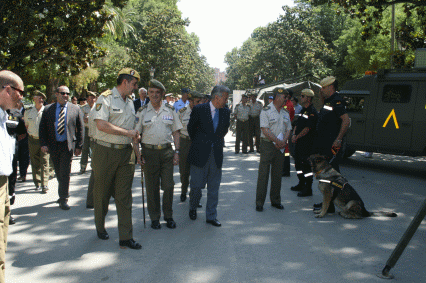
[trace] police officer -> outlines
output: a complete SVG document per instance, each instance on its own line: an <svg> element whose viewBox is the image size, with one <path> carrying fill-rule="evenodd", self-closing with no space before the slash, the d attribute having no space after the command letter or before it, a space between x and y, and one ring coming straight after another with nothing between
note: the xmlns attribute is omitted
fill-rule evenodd
<svg viewBox="0 0 426 283"><path fill-rule="evenodd" d="M312 103L312 100L314 96L314 92L310 89L305 89L301 91L300 101L303 107L300 113L300 115L293 130L292 143L295 144L295 164L297 175L299 182L296 186L291 187L291 190L296 191L300 191L296 196L301 197L312 196L312 190L313 174L308 161L308 157L313 153L312 149L315 135L315 130L318 117L318 114Z"/></svg>
<svg viewBox="0 0 426 283"><path fill-rule="evenodd" d="M30 157L31 162L33 181L37 191L41 189L43 193L47 193L49 189L48 188L48 183L50 174L49 170L49 166L50 154L42 152L41 149L39 137L39 127L41 119L44 109L44 102L46 99L46 95L40 91L36 90L33 93L34 106L26 110L24 114L24 119L27 129L29 136L28 140Z"/></svg>
<svg viewBox="0 0 426 283"><path fill-rule="evenodd" d="M173 106L161 103L165 92L165 88L162 83L153 79L149 82L148 93L150 103L139 109L137 113L137 122L135 130L141 133L142 153L143 159L138 161L144 163L144 167L147 197L148 212L152 222L150 226L154 229L160 229L161 225L159 221L161 216L160 195L160 183L163 191L163 206L164 219L167 223L167 227L172 229L176 228L176 224L173 218L173 212L172 208L174 184L173 177L173 166L178 165L180 148L179 137L179 130L183 127ZM175 152L171 147L174 140ZM135 147L135 151L140 149Z"/></svg>
<svg viewBox="0 0 426 283"><path fill-rule="evenodd" d="M177 112L181 109L185 107L190 103L189 98L189 96L191 92L188 88L183 88L181 91L181 99L174 103L173 106Z"/></svg>
<svg viewBox="0 0 426 283"><path fill-rule="evenodd" d="M242 140L242 154L247 154L248 153L247 149L248 145L249 133L249 116L250 108L247 104L248 98L247 94L242 94L242 98L240 103L236 105L234 112L234 117L237 119L236 124L236 136L235 149L235 153L238 154L240 150L240 143Z"/></svg>
<svg viewBox="0 0 426 283"><path fill-rule="evenodd" d="M284 150L291 131L291 124L288 112L283 109L286 100L285 97L288 93L283 87L278 87L273 90L273 102L263 108L260 115L261 141L260 146L261 150L256 193L256 211L263 211L263 206L266 198L269 175L271 171L271 184L270 195L271 205L278 209L285 209L281 202L281 198L280 194L281 186L281 176L283 168L284 156Z"/></svg>
<svg viewBox="0 0 426 283"><path fill-rule="evenodd" d="M251 100L249 116L249 140L250 152L254 152L253 137L255 137L255 141L256 149L257 152L260 152L259 145L260 147L260 114L263 107L262 103L258 101L257 100L257 94L255 93L251 93L250 96Z"/></svg>
<svg viewBox="0 0 426 283"><path fill-rule="evenodd" d="M80 174L81 174L85 173L88 161L88 158L91 147L90 146L89 127L88 123L89 119L89 114L94 105L96 101L97 95L97 93L91 91L87 91L87 103L82 106L81 109L83 113L84 117L83 117L85 129L85 133L84 140L81 157L80 162Z"/></svg>
<svg viewBox="0 0 426 283"><path fill-rule="evenodd" d="M187 159L191 142L188 132L187 127L193 107L199 104L204 95L192 89L188 95L189 105L183 108L178 111L179 119L182 124L182 128L180 131L180 141L179 168L181 183L181 194L180 199L183 203L186 200L189 183L190 169L190 165Z"/></svg>
<svg viewBox="0 0 426 283"><path fill-rule="evenodd" d="M138 144L139 133L134 130L135 120L134 106L131 97L132 92L137 89L140 76L136 70L129 68L124 68L118 73L117 86L102 93L97 100L93 116L97 129L94 136L95 140L92 160L94 176L94 194L95 221L98 237L103 240L110 239L105 227L105 217L108 211L109 198L114 194L118 217L119 245L122 248L141 249L141 245L134 241L132 233L132 194L131 190L133 181L135 166L135 158L131 143Z"/></svg>

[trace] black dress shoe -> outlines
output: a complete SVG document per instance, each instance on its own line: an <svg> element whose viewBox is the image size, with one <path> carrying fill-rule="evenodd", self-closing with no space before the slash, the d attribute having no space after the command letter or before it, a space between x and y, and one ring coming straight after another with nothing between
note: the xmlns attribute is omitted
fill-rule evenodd
<svg viewBox="0 0 426 283"><path fill-rule="evenodd" d="M168 223L166 224L167 228L174 229L176 228L176 224L174 220L172 219L174 218L168 218L164 220Z"/></svg>
<svg viewBox="0 0 426 283"><path fill-rule="evenodd" d="M197 216L197 211L195 210L189 210L189 218L192 220L196 220Z"/></svg>
<svg viewBox="0 0 426 283"><path fill-rule="evenodd" d="M208 223L214 226L219 227L221 226L221 223L216 219L212 220L206 220L206 223Z"/></svg>
<svg viewBox="0 0 426 283"><path fill-rule="evenodd" d="M9 225L11 225L16 224L16 223L15 219L11 216L10 215L9 221Z"/></svg>
<svg viewBox="0 0 426 283"><path fill-rule="evenodd" d="M81 169L79 173L77 174L80 175L81 175L85 173L86 171L86 169Z"/></svg>
<svg viewBox="0 0 426 283"><path fill-rule="evenodd" d="M248 154L247 150L246 152L241 152L244 154Z"/></svg>
<svg viewBox="0 0 426 283"><path fill-rule="evenodd" d="M256 206L256 211L261 212L263 211L263 206L258 206L260 205Z"/></svg>
<svg viewBox="0 0 426 283"><path fill-rule="evenodd" d="M235 154L239 154L239 152L235 152Z"/></svg>
<svg viewBox="0 0 426 283"><path fill-rule="evenodd" d="M120 248L125 249L127 247L129 248L138 250L142 248L142 246L138 243L133 240L134 239L128 239L130 240L125 240L121 241L120 239L119 244Z"/></svg>
<svg viewBox="0 0 426 283"><path fill-rule="evenodd" d="M152 220L151 228L156 229L161 229L161 225L159 221L160 220L154 220L153 222Z"/></svg>
<svg viewBox="0 0 426 283"><path fill-rule="evenodd" d="M284 208L285 207L281 204L272 204L272 207L276 207L275 208L283 210Z"/></svg>
<svg viewBox="0 0 426 283"><path fill-rule="evenodd" d="M300 191L304 188L303 187L300 183L295 186L292 186L291 189L293 191Z"/></svg>
<svg viewBox="0 0 426 283"><path fill-rule="evenodd" d="M298 193L297 196L300 197L305 197L312 196L312 191L302 191Z"/></svg>
<svg viewBox="0 0 426 283"><path fill-rule="evenodd" d="M254 151L254 149L249 150L250 153L253 153Z"/></svg>
<svg viewBox="0 0 426 283"><path fill-rule="evenodd" d="M87 203L86 208L89 209L94 209L94 205L88 205Z"/></svg>
<svg viewBox="0 0 426 283"><path fill-rule="evenodd" d="M107 240L109 239L109 235L108 234L105 230L102 232L97 231L97 235L99 239L103 240Z"/></svg>
<svg viewBox="0 0 426 283"><path fill-rule="evenodd" d="M185 202L185 201L187 198L186 194L181 194L180 197L181 202Z"/></svg>
<svg viewBox="0 0 426 283"><path fill-rule="evenodd" d="M69 210L70 208L70 207L67 203L67 201L63 200L62 199L59 203L59 207L63 210Z"/></svg>

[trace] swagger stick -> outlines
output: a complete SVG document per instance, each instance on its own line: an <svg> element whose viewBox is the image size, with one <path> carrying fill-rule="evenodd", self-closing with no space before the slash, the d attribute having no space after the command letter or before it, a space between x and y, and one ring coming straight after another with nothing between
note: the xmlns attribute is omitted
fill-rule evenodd
<svg viewBox="0 0 426 283"><path fill-rule="evenodd" d="M145 209L145 205L144 188L144 165L141 165L141 176L142 192L142 196L143 212L144 228L146 228L146 222Z"/></svg>

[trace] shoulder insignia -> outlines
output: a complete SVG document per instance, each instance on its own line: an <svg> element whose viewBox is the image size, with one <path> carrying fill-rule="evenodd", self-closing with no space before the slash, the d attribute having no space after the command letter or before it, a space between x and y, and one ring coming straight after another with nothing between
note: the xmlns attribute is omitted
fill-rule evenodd
<svg viewBox="0 0 426 283"><path fill-rule="evenodd" d="M337 106L338 105L342 103L339 101L336 102Z"/></svg>
<svg viewBox="0 0 426 283"><path fill-rule="evenodd" d="M175 110L175 108L167 103L166 102L165 106L173 110Z"/></svg>
<svg viewBox="0 0 426 283"><path fill-rule="evenodd" d="M108 96L112 94L112 91L109 89L105 91L100 94L100 95L104 96Z"/></svg>
<svg viewBox="0 0 426 283"><path fill-rule="evenodd" d="M180 113L184 113L187 109L188 108L184 107L180 109L179 112Z"/></svg>
<svg viewBox="0 0 426 283"><path fill-rule="evenodd" d="M263 110L269 110L270 108L270 106L265 106L264 105Z"/></svg>
<svg viewBox="0 0 426 283"><path fill-rule="evenodd" d="M287 108L283 108L284 111L288 113L289 113L289 110Z"/></svg>
<svg viewBox="0 0 426 283"><path fill-rule="evenodd" d="M143 105L145 106L140 107L137 112L141 112L142 111L148 107L148 105Z"/></svg>
<svg viewBox="0 0 426 283"><path fill-rule="evenodd" d="M101 103L97 103L96 106L95 110L98 111L102 108L102 104Z"/></svg>

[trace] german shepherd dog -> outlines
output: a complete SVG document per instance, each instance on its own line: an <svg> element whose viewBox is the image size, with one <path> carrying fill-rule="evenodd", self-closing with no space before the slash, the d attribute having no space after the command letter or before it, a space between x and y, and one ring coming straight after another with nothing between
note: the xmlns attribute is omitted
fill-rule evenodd
<svg viewBox="0 0 426 283"><path fill-rule="evenodd" d="M316 179L319 179L319 189L323 195L323 201L321 210L313 211L317 214L315 217L320 218L324 217L326 214L332 201L337 207L341 209L340 215L344 218L349 219L360 219L374 215L380 215L390 217L396 217L398 214L391 212L378 212L372 213L367 211L361 198L345 178L330 165L325 156L314 154L309 157L309 160L313 171L315 173Z"/></svg>

